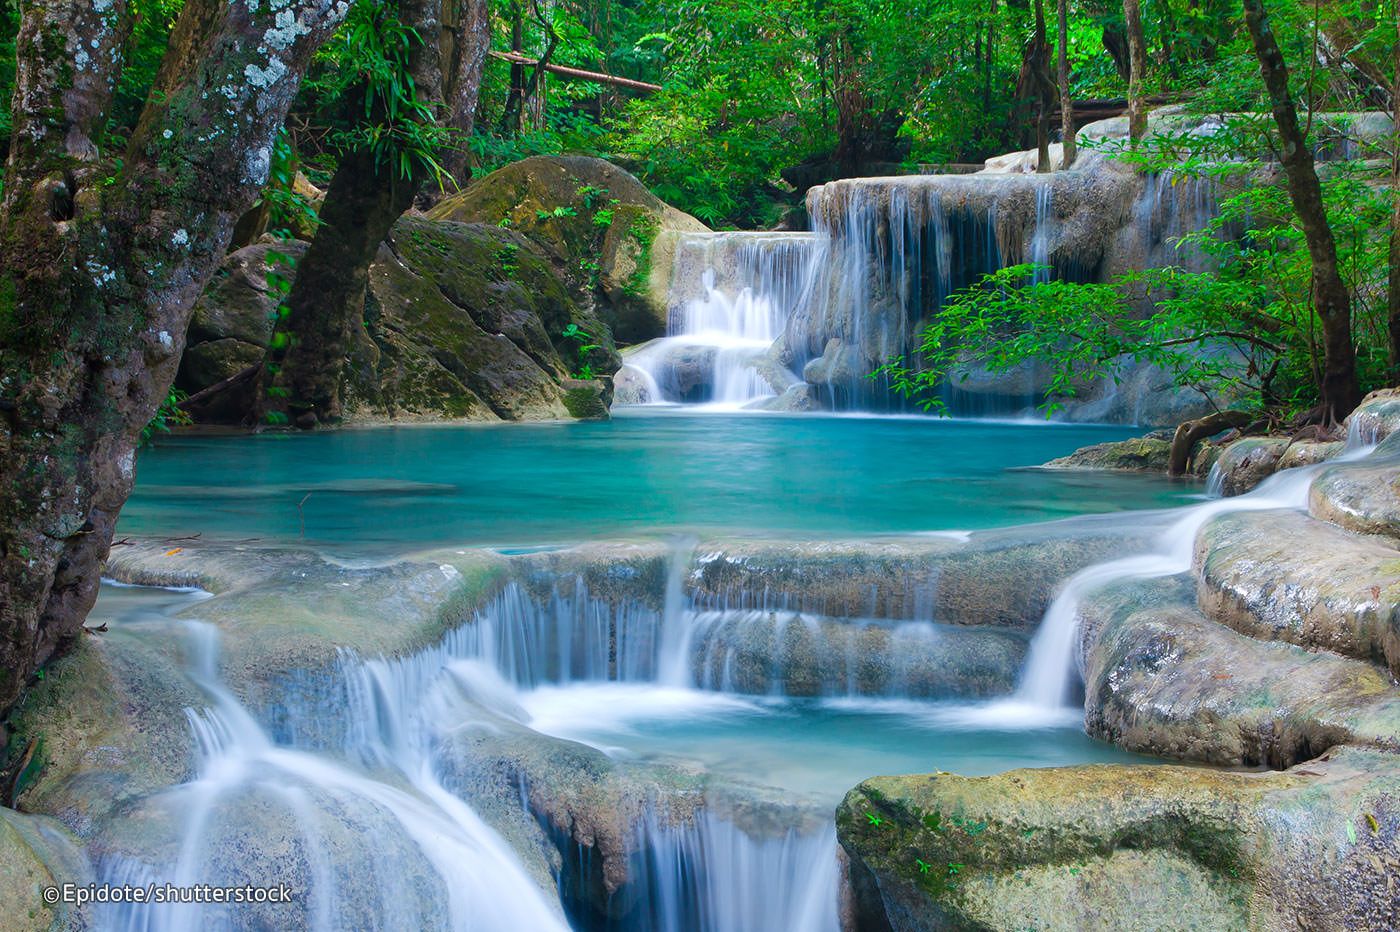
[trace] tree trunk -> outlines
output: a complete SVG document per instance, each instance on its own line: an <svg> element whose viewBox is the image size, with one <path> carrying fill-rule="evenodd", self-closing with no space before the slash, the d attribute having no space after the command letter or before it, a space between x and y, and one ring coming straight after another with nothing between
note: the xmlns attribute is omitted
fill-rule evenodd
<svg viewBox="0 0 1400 932"><path fill-rule="evenodd" d="M1291 201L1302 225L1312 265L1312 301L1323 328L1324 348L1323 371L1319 386L1324 416L1327 421L1340 421L1359 403L1361 396L1355 368L1355 353L1351 327L1351 296L1340 274L1335 241L1326 214L1313 156L1301 129L1289 85L1289 73L1261 0L1243 0L1246 23L1254 46L1280 138L1280 156Z"/></svg>
<svg viewBox="0 0 1400 932"><path fill-rule="evenodd" d="M1037 173L1050 173L1053 169L1049 147L1050 110L1053 97L1053 83L1049 77L1049 53L1047 29L1044 13L1044 0L1034 0L1035 30L1032 45L1031 63L1036 99L1036 127Z"/></svg>
<svg viewBox="0 0 1400 932"><path fill-rule="evenodd" d="M270 342L250 419L255 424L289 424L306 429L341 419L341 387L355 329L362 324L369 269L385 237L428 179L427 168L415 161L407 177L364 147L344 155L328 188L315 238L298 264L295 280ZM406 65L419 100L438 102L438 120L464 134L470 134L490 30L485 27L484 0L466 0L453 31L457 64L442 59L444 43L431 35L439 26L440 0L400 0L399 15L428 39L413 46Z"/></svg>
<svg viewBox="0 0 1400 932"><path fill-rule="evenodd" d="M1077 141L1072 108L1068 54L1068 0L1057 0L1057 12L1058 16L1057 31L1058 49L1057 76L1062 122L1062 142L1063 148L1061 169L1069 169L1077 158Z"/></svg>
<svg viewBox="0 0 1400 932"><path fill-rule="evenodd" d="M1147 117L1143 88L1146 63L1146 47L1141 17L1140 0L1123 0L1123 7L1129 51L1128 116L1130 142L1135 146L1146 133Z"/></svg>
<svg viewBox="0 0 1400 932"><path fill-rule="evenodd" d="M1202 440L1228 429L1244 427L1253 420L1253 416L1243 411L1226 410L1180 424L1175 432L1169 452L1168 475L1175 477L1185 475L1190 468L1195 448Z"/></svg>
<svg viewBox="0 0 1400 932"><path fill-rule="evenodd" d="M1396 42L1394 50L1393 79L1391 95L1392 136L1391 140L1392 150L1391 190L1392 206L1389 241L1388 311L1388 328L1390 347L1391 375L1390 381L1394 385L1400 385L1400 41ZM1400 28L1400 6L1396 6L1397 28Z"/></svg>
<svg viewBox="0 0 1400 932"><path fill-rule="evenodd" d="M96 143L121 66L118 52L132 18L124 0L98 5L82 0L36 0L26 4L17 44L17 87L12 140L0 213L0 710L13 704L35 669L77 636L93 600L118 513L131 490L138 437L171 387L193 303L222 258L234 227L267 179L271 147L312 54L343 16L343 7L312 0L295 0L278 12L265 5L229 5L219 0L187 0L176 22L150 98L119 159L100 157ZM282 22L288 14L302 29L288 33ZM68 67L82 55L88 68Z"/></svg>

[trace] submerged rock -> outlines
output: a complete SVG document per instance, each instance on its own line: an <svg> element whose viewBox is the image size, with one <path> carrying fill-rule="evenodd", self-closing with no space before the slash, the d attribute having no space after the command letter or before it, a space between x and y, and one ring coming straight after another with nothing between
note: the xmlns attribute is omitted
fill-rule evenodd
<svg viewBox="0 0 1400 932"><path fill-rule="evenodd" d="M847 854L859 928L897 931L972 928L992 930L1109 928L1159 930L1259 928L1388 929L1400 926L1400 901L1393 888L1400 865L1400 756L1373 750L1342 748L1284 773L1234 773L1187 767L1094 766L1011 771L994 777L968 778L948 774L872 778L850 792L837 811L838 839Z"/></svg>

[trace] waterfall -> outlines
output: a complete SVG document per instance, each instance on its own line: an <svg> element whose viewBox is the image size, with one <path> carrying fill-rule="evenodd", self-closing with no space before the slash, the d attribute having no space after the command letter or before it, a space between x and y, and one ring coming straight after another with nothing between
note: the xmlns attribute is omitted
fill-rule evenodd
<svg viewBox="0 0 1400 932"><path fill-rule="evenodd" d="M373 928L415 930L431 927L480 930L565 929L562 919L527 874L514 851L469 806L443 788L434 775L418 707L435 680L421 675L441 664L440 650L410 662L376 662L347 668L351 720L358 725L347 757L378 766L366 769L319 754L275 744L217 676L218 633L210 624L189 623L193 659L189 676L211 701L209 707L188 712L198 749L197 778L164 794L163 801L181 833L171 862L153 865L132 857L112 856L102 865L103 880L108 883L258 885L296 878L293 902L271 904L277 912L263 919L269 926L318 929ZM247 911L255 907L187 903L111 905L102 917L103 928L148 932L234 926L232 909ZM289 863L281 876L252 876L260 860L243 856L230 863L223 853L250 830L256 838L272 827L289 838Z"/></svg>
<svg viewBox="0 0 1400 932"><path fill-rule="evenodd" d="M919 336L955 292L1012 263L1031 262L1041 267L1034 280L1106 281L1127 268L1168 266L1205 267L1212 261L1198 249L1180 245L1181 236L1202 228L1215 216L1218 191L1210 179L1109 170L1101 160L1087 159L1074 170L1044 175L994 172L839 180L809 189L805 199L813 233L722 233L681 235L672 272L668 336L626 352L618 399L706 406L711 410L739 409L900 411L909 408L874 371L896 357L917 370ZM1049 380L1046 372L1027 365L1011 372L960 371L944 385L943 400L953 413L970 416L1021 416L1039 405ZM1143 366L1148 385L1104 385L1066 404L1084 419L1157 423L1163 415L1141 405L1167 377Z"/></svg>
<svg viewBox="0 0 1400 932"><path fill-rule="evenodd" d="M688 821L675 823L656 812L650 815L637 827L638 847L644 854L634 882L642 892L628 927L658 932L836 932L840 927L837 908L838 874L835 827L829 823L818 831L803 833L791 828L768 837L757 837L707 810Z"/></svg>
<svg viewBox="0 0 1400 932"><path fill-rule="evenodd" d="M1181 517L1164 532L1152 552L1090 566L1071 577L1049 606L1032 642L1020 685L1006 707L1051 710L1067 707L1076 677L1074 658L1080 605L1087 594L1115 581L1169 576L1190 571L1196 534L1211 519L1221 514L1274 509L1307 509L1310 485L1323 466L1361 458L1372 452L1370 445L1350 445L1346 453L1328 463L1290 469L1274 474L1246 495L1209 501L1183 510Z"/></svg>
<svg viewBox="0 0 1400 932"><path fill-rule="evenodd" d="M826 251L824 239L810 234L759 233L684 234L677 247L667 337L646 344L626 357L625 373L639 381L644 402L702 403L713 409L734 410L773 398L799 379L770 354L793 313L811 299Z"/></svg>

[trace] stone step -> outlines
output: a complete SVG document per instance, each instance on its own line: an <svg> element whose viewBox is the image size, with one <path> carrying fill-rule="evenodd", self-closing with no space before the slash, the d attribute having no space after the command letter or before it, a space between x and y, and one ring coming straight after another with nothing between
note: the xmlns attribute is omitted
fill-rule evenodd
<svg viewBox="0 0 1400 932"><path fill-rule="evenodd" d="M1393 433L1365 460L1331 465L1322 470L1312 484L1309 495L1309 511L1314 516L1359 534L1378 535L1400 542L1400 433Z"/></svg>
<svg viewBox="0 0 1400 932"><path fill-rule="evenodd" d="M1214 518L1197 534L1193 563L1198 603L1206 616L1254 638L1286 641L1307 648L1387 665L1393 671L1400 671L1400 550L1383 538L1358 535L1300 512L1284 510L1231 513Z"/></svg>
<svg viewBox="0 0 1400 932"><path fill-rule="evenodd" d="M1097 591L1080 605L1080 663L1085 679L1085 727L1088 734L1138 752L1225 766L1288 767L1343 742L1400 750L1400 691L1384 671L1371 664L1277 642L1259 641L1206 619L1195 606L1190 577L1183 575L1166 579L1126 581Z"/></svg>

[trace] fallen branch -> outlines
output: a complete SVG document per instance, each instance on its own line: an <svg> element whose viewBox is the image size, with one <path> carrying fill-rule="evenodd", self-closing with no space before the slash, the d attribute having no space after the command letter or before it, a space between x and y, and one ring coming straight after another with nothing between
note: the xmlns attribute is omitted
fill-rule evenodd
<svg viewBox="0 0 1400 932"><path fill-rule="evenodd" d="M613 85L647 93L658 92L663 88L659 85L609 74L570 67L547 62L542 66L545 71L559 76ZM518 53L492 50L488 54L492 57L514 64L536 66L540 64L539 60Z"/></svg>

